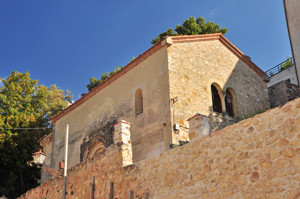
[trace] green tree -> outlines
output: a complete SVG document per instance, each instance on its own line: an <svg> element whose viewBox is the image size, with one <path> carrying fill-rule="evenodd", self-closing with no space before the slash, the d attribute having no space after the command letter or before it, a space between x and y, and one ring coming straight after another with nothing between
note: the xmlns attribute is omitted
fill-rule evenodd
<svg viewBox="0 0 300 199"><path fill-rule="evenodd" d="M98 80L97 78L93 77L92 76L89 80L90 82L85 86L89 89L87 90L90 91L94 88L102 83L116 73L124 67L122 64L121 67L117 66L115 67L113 71L109 72L105 72L102 74L100 79ZM137 58L133 57L131 58L133 59L129 60L129 63L133 61L133 60ZM83 95L86 93L82 94Z"/></svg>
<svg viewBox="0 0 300 199"><path fill-rule="evenodd" d="M167 36L174 36L179 35L171 28L170 28L165 32L161 33L154 39L152 39L151 43L154 44L158 42L163 38Z"/></svg>
<svg viewBox="0 0 300 199"><path fill-rule="evenodd" d="M29 72L21 73L14 71L9 75L7 79L1 79L3 85L0 89L0 174L1 178L0 185L0 196L5 195L13 199L27 190L38 185L38 180L40 177L40 173L39 169L29 164L32 159L32 153L36 152L39 146L38 140L44 135L49 132L49 118L53 116L68 106L72 98L69 91L65 92L59 89L54 85L49 88L42 85L37 85L38 81L30 78Z"/></svg>
<svg viewBox="0 0 300 199"><path fill-rule="evenodd" d="M86 86L90 92L94 87L95 87L102 83L114 74L120 70L120 68L118 65L113 71L109 73L110 72L105 72L102 74L100 79L98 81L95 77L91 77L90 79L90 83L86 85Z"/></svg>
<svg viewBox="0 0 300 199"><path fill-rule="evenodd" d="M151 43L154 44L158 42L164 37L168 36L181 35L190 35L203 34L218 33L222 33L224 36L228 30L225 28L220 28L220 26L212 22L208 22L206 23L205 19L199 16L196 20L195 17L190 17L190 18L184 21L182 25L177 25L175 30L176 32L171 28L170 27L167 31L160 34L154 39L152 39Z"/></svg>

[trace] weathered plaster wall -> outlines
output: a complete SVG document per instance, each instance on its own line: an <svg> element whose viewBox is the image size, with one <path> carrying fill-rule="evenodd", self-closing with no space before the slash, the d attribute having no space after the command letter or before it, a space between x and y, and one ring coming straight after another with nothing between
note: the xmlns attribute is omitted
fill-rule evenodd
<svg viewBox="0 0 300 199"><path fill-rule="evenodd" d="M43 151L46 155L46 157L43 164L43 167L47 167L47 168L51 167L52 154L53 144L53 132L48 133L50 134L44 136L40 141L40 145L42 146L43 150ZM42 171L43 175L41 175L41 182L43 182L51 178L51 175L47 172L43 172Z"/></svg>
<svg viewBox="0 0 300 199"><path fill-rule="evenodd" d="M183 43L173 43L168 49L168 60L170 84L170 98L178 97L178 101L172 107L171 111L173 122L180 124L181 126L188 127L187 119L198 113L209 116L216 116L215 119L223 115L212 113L212 106L211 85L216 82L221 88L224 93L227 88L231 88L235 91L237 104L236 111L236 117L240 117L252 113L256 110L261 110L269 107L268 94L267 86L261 77L242 61L218 40L206 41ZM173 134L173 144L179 140L183 140L187 139L186 128L181 128L177 134Z"/></svg>
<svg viewBox="0 0 300 199"><path fill-rule="evenodd" d="M94 190L94 198L118 198L122 199L129 198L164 198L177 199L182 198L187 199L212 198L216 199L225 198L252 198L277 199L282 198L293 199L300 197L300 100L299 98L281 107L273 109L241 122L223 129L210 136L193 139L191 143L168 151L159 156L144 160L127 167L123 168L120 150L120 146L112 145L102 154L97 157L84 162L72 168L69 172L67 191L67 198L91 198L92 193L91 188L92 177L95 177ZM41 198L61 198L62 179L57 178L29 191L21 197L30 199ZM112 194L110 187L110 182L114 182Z"/></svg>
<svg viewBox="0 0 300 199"><path fill-rule="evenodd" d="M131 132L134 157L134 162L160 154L166 150L171 139L166 133L170 131L170 126L168 117L170 110L169 106L168 83L167 51L165 46L135 67L101 90L75 109L58 120L55 124L54 146L51 167L57 168L59 162L63 160L63 154L65 131L66 125L70 124L69 149L70 157L68 166L71 167L80 162L80 155L82 155L80 149L85 137L89 136L93 133L106 135L111 133L112 125L122 118L131 123ZM135 91L140 88L142 90L143 98L143 113L135 116ZM109 140L110 145L112 140Z"/></svg>

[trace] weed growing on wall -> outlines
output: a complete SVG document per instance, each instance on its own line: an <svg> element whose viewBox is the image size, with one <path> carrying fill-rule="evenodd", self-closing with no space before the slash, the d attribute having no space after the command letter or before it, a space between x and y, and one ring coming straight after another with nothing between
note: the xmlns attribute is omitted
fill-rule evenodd
<svg viewBox="0 0 300 199"><path fill-rule="evenodd" d="M286 61L281 65L281 71L286 69L292 66L293 64L291 57L287 57Z"/></svg>

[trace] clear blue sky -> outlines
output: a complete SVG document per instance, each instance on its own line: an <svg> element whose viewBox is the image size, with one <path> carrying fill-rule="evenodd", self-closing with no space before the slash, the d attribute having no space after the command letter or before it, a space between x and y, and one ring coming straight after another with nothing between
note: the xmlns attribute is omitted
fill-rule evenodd
<svg viewBox="0 0 300 199"><path fill-rule="evenodd" d="M133 56L137 57L151 46L150 41L160 33L183 22L187 18L191 16L203 16L207 21L211 21L229 29L226 37L245 54L251 57L258 66L265 70L285 60L287 56L291 56L290 46L283 9L282 0L212 0L208 1L190 0L183 1L165 0L157 0L145 1L141 0L113 1L89 0L0 0L0 77L5 78L14 70L21 72L29 71L33 79L38 79L39 83L48 86L55 84L62 89L69 89L74 95L74 100L78 99L81 93L87 92L86 85L91 77L99 78L103 72L108 72L118 65L126 65Z"/></svg>

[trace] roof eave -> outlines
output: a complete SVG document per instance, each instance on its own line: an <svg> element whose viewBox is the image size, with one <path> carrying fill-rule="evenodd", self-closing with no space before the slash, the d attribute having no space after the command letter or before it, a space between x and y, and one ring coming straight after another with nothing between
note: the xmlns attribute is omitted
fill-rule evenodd
<svg viewBox="0 0 300 199"><path fill-rule="evenodd" d="M99 91L103 89L132 69L147 58L162 48L167 45L168 46L174 43L192 42L205 41L214 40L218 40L226 47L231 51L239 58L243 61L252 69L263 79L266 74L254 63L244 54L235 46L228 40L224 36L222 33L215 33L213 34L194 35L190 35L170 36L166 37L159 42L155 44L128 64L124 68L120 70L105 81L91 90L91 91L84 95L79 99L75 102L51 118L52 124L53 124L65 115L86 101L93 96ZM171 41L167 40L171 37Z"/></svg>

